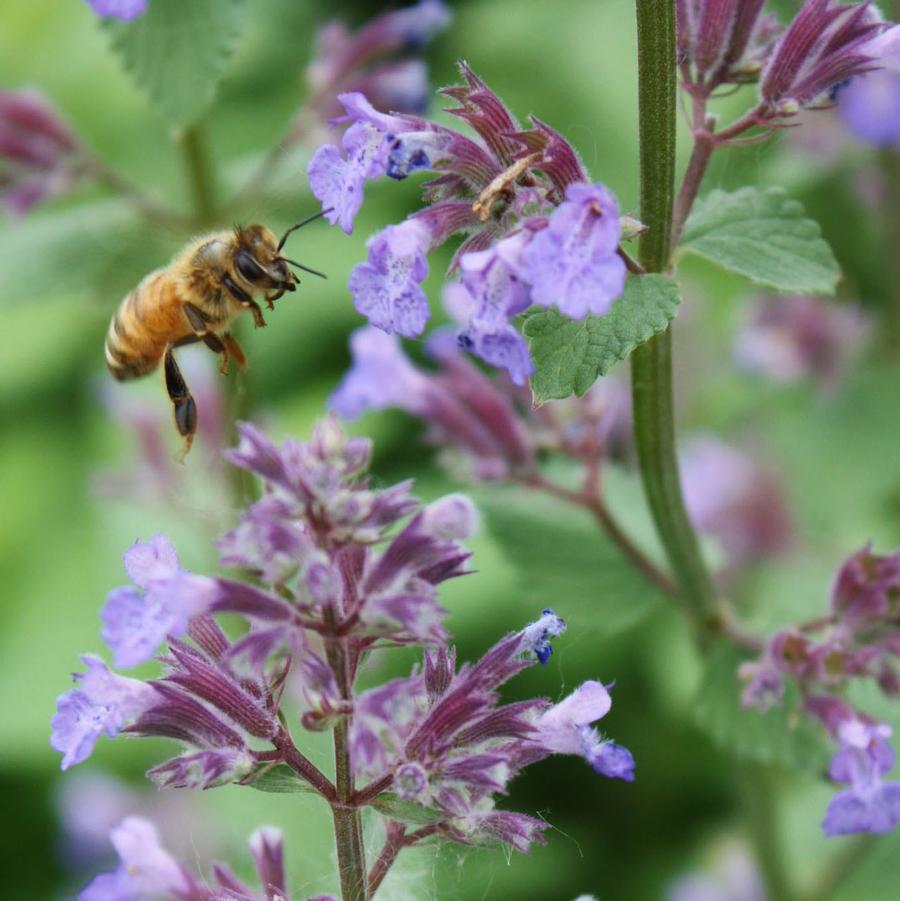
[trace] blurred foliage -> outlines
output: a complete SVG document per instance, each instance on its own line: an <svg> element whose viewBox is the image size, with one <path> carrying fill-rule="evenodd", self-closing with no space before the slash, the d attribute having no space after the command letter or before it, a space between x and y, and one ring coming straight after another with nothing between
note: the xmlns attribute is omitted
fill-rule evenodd
<svg viewBox="0 0 900 901"><path fill-rule="evenodd" d="M100 649L98 612L107 591L124 580L120 553L135 539L163 530L174 539L188 568L211 572L217 563L210 539L228 527L234 511L191 517L189 510L97 496L98 471L131 463L136 441L101 405L103 332L122 293L148 270L163 264L188 236L176 227L152 224L106 192L93 188L0 226L0 291L6 334L0 365L0 498L0 564L3 576L0 789L4 803L4 899L69 897L90 873L70 865L53 806L62 776L48 742L48 721L81 652ZM727 672L705 677L698 653L678 616L608 554L586 523L520 497L507 501L485 489L488 529L473 543L477 575L450 584L442 596L463 658L472 657L548 603L572 621L549 666L520 676L511 692L557 697L585 678L616 679L615 706L603 725L637 757L638 779L632 786L595 778L578 759L551 759L515 783L508 806L544 816L553 824L549 846L510 860L496 851L424 848L408 854L383 889L383 898L568 899L587 891L609 898L654 899L724 836L744 837L739 769L696 724L698 686L725 694ZM821 396L810 386L779 388L735 372L728 349L750 291L742 281L701 260L688 260L675 339L682 429L751 438L783 474L800 539L790 555L744 573L733 594L748 618L765 628L822 612L837 564L868 539L883 551L900 543L900 458L896 452L900 369L877 345L896 345L898 313L897 247L889 242L899 211L879 205L865 185L891 174L884 159L846 142L828 113L820 113L807 135L782 135L770 143L719 155L705 189L783 185L821 225L845 272L839 292L884 315L874 347L839 391ZM624 211L634 212L638 198L633 11L630 2L471 0L456 5L456 21L429 57L436 85L454 81L454 59L464 57L522 116L532 111L573 139L590 171L617 192ZM127 75L111 45L123 43L78 0L6 0L0 13L0 86L37 85L52 99L101 157L160 200L186 213L191 195L171 126ZM353 236L314 226L297 237L296 257L330 274L325 284L311 278L270 316L270 328L244 336L253 367L238 387L278 434L306 435L347 363L346 336L359 323L344 287L349 269L364 256L365 237L412 208L418 186L372 183ZM230 62L213 32L196 38L196 64L223 65L220 92L202 119L215 168L214 191L226 197L282 135L301 98L301 77L317 24L338 13L358 24L377 4L248 0L233 6L237 39ZM300 894L335 887L328 811L307 794L255 792L231 786L195 798L205 830L241 874L250 871L244 838L263 821L285 829L292 884ZM816 772L791 776L776 770L779 836L800 880L811 885L846 842L823 840L817 827L830 793ZM414 423L398 414L370 416L354 428L376 438L375 474L384 483L415 474L421 497L432 498L457 484L439 472ZM239 215L281 228L315 208L303 175L307 151L287 157L267 191L251 198ZM882 838L838 893L843 901L893 898L900 875L900 838ZM87 769L109 769L136 787L144 770L165 753L164 744L101 741ZM634 475L617 469L604 478L610 503L636 536L650 532ZM169 412L159 378L132 387L134 400ZM426 288L437 302L445 256L434 261ZM747 89L719 102L724 116L742 110ZM317 736L310 756L327 767L330 750ZM409 667L400 653L369 676ZM200 456L191 455L185 475L201 482ZM156 37L144 51L162 55L175 45ZM186 67L168 73L174 78L202 77ZM176 849L194 864L191 846Z"/></svg>

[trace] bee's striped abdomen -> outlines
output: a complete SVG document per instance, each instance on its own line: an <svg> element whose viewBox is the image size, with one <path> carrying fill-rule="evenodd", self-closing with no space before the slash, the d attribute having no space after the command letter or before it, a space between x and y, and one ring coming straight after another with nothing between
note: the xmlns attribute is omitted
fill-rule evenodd
<svg viewBox="0 0 900 901"><path fill-rule="evenodd" d="M106 363L113 376L118 380L126 380L142 376L152 371L159 363L170 340L174 337L171 326L172 312L181 315L177 300L167 284L166 271L162 270L147 277L124 298L110 323L105 344Z"/></svg>

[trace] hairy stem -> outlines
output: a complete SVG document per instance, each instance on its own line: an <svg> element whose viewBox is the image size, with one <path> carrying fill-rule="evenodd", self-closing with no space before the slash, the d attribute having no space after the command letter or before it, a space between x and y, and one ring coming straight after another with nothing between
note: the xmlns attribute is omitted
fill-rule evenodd
<svg viewBox="0 0 900 901"><path fill-rule="evenodd" d="M700 553L698 540L687 516L681 492L675 447L671 352L671 333L668 329L636 349L631 358L634 429L642 483L656 527L679 587L679 593L698 628L705 632L716 609L716 592ZM649 229L640 237L638 259L647 272L664 272L669 264L674 192L676 84L674 3L669 0L637 0L639 79L639 109L641 196L641 220Z"/></svg>
<svg viewBox="0 0 900 901"><path fill-rule="evenodd" d="M350 763L348 736L349 724L346 717L342 717L333 730L336 799L332 807L340 882L343 901L367 901L369 895L360 811L354 800L354 781ZM349 705L351 701L351 681L347 638L336 636L337 620L334 610L328 609L325 615L326 624L331 632L325 641L328 662L336 676L341 697Z"/></svg>
<svg viewBox="0 0 900 901"><path fill-rule="evenodd" d="M396 822L389 822L388 827L388 835L382 851L378 859L370 871L368 884L370 897L376 892L402 849L413 845L420 841L433 835L440 829L440 824L430 824L408 834L405 833L406 827Z"/></svg>
<svg viewBox="0 0 900 901"><path fill-rule="evenodd" d="M379 856L368 875L368 889L370 896L374 896L403 847L406 828L403 824L391 820L387 826L387 834L384 846Z"/></svg>
<svg viewBox="0 0 900 901"><path fill-rule="evenodd" d="M286 730L281 729L272 740L275 747L286 764L314 787L324 797L330 802L334 802L337 798L335 788L323 773L296 748L290 735Z"/></svg>
<svg viewBox="0 0 900 901"><path fill-rule="evenodd" d="M671 237L671 252L674 253L684 225L697 196L710 159L715 148L714 137L704 129L695 132L691 156L676 199L674 207Z"/></svg>

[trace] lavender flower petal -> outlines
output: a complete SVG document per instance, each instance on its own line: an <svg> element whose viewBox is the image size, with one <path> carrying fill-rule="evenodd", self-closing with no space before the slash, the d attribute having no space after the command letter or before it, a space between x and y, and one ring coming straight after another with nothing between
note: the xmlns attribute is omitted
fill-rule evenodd
<svg viewBox="0 0 900 901"><path fill-rule="evenodd" d="M427 228L418 219L410 219L397 226L389 226L369 241L369 261L357 265L350 274L349 287L357 311L368 318L371 324L390 334L396 333L405 337L415 337L420 335L430 314L428 300L420 286L429 271L425 256L430 248L431 236Z"/></svg>
<svg viewBox="0 0 900 901"><path fill-rule="evenodd" d="M142 15L146 11L149 0L86 0L98 16L109 18L114 18L127 21Z"/></svg>
<svg viewBox="0 0 900 901"><path fill-rule="evenodd" d="M853 136L863 143L882 148L896 146L900 141L900 73L886 70L878 70L855 78L839 92L839 114L843 124Z"/></svg>
<svg viewBox="0 0 900 901"><path fill-rule="evenodd" d="M88 668L86 673L75 674L74 678L80 683L79 687L60 695L57 702L57 712L52 721L51 746L64 755L61 764L63 771L89 757L100 734L104 732L112 739L129 723L134 720L157 700L157 694L153 688L140 681L111 673L101 659L91 655L84 655L82 660Z"/></svg>
<svg viewBox="0 0 900 901"><path fill-rule="evenodd" d="M566 199L551 215L548 227L536 233L529 244L523 265L523 276L531 285L531 297L534 302L546 306L554 305L565 315L574 319L582 319L589 313L602 315L608 312L614 300L622 294L627 273L623 262L616 252L620 236L619 210L617 200L603 184L571 183L566 190Z"/></svg>
<svg viewBox="0 0 900 901"><path fill-rule="evenodd" d="M605 716L611 708L612 701L608 690L602 683L595 681L586 681L565 699L542 714L536 725L538 732L534 739L555 753L578 754L582 752L581 727L595 722Z"/></svg>
<svg viewBox="0 0 900 901"><path fill-rule="evenodd" d="M549 641L550 637L557 637L563 634L566 628L566 624L564 620L556 615L550 608L543 610L540 619L526 627L521 634L521 650L533 652L543 666L547 663L552 653L552 648Z"/></svg>
<svg viewBox="0 0 900 901"><path fill-rule="evenodd" d="M165 535L157 534L147 542L137 542L124 554L124 566L127 574L133 583L141 588L148 589L152 583L171 578L180 571L179 561L176 549Z"/></svg>
<svg viewBox="0 0 900 901"><path fill-rule="evenodd" d="M353 364L329 399L329 407L344 419L354 419L366 411L397 407L413 414L421 414L425 412L429 390L429 381L426 375L417 369L405 355L397 337L374 327L364 327L355 331L350 340Z"/></svg>
<svg viewBox="0 0 900 901"><path fill-rule="evenodd" d="M152 823L140 817L129 817L111 831L110 838L121 862L115 873L102 874L94 879L79 895L79 901L126 901L156 897L193 897L192 892L197 887L195 881L174 858L165 851L160 843L158 834Z"/></svg>

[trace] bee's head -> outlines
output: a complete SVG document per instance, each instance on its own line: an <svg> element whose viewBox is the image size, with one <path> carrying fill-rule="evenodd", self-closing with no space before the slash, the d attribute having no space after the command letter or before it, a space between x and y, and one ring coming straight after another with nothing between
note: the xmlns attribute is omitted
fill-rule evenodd
<svg viewBox="0 0 900 901"><path fill-rule="evenodd" d="M325 213L319 213L289 228L279 242L276 237L269 229L261 225L252 225L245 228L237 227L235 231L237 246L234 262L237 271L241 278L253 288L263 288L281 291L293 291L299 281L296 275L288 266L325 278L324 274L281 255L281 251L288 236L294 231L309 222L321 217Z"/></svg>
<svg viewBox="0 0 900 901"><path fill-rule="evenodd" d="M238 276L253 290L279 290L294 291L298 280L296 276L288 267L287 262L280 254L277 237L267 228L261 225L235 228L236 248L234 255L234 267Z"/></svg>

